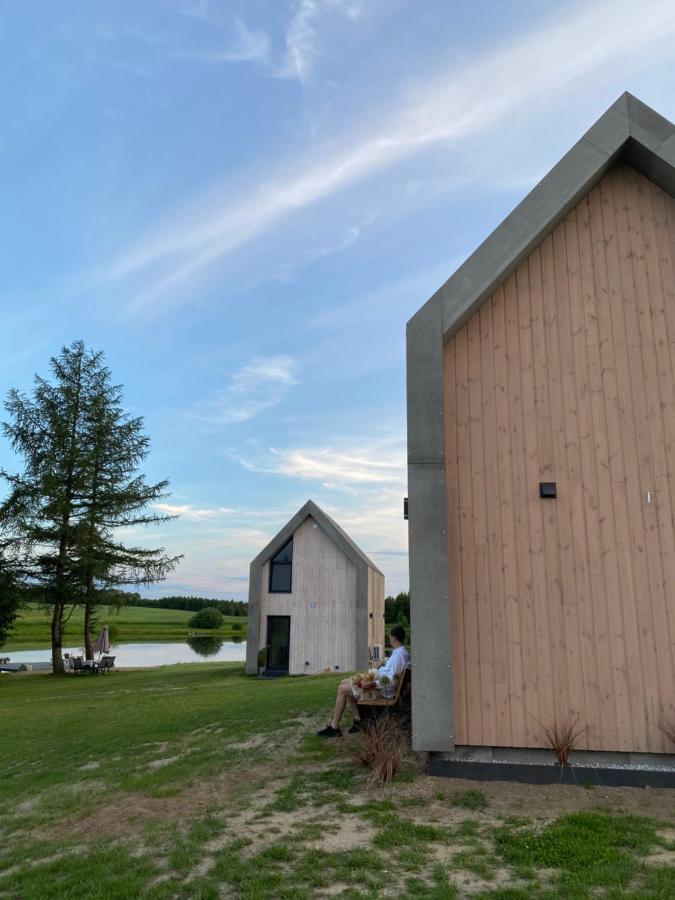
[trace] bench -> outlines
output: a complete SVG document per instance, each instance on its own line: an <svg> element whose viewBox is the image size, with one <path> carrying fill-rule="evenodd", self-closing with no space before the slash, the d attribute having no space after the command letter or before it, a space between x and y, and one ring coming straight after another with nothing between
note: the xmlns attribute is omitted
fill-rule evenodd
<svg viewBox="0 0 675 900"><path fill-rule="evenodd" d="M411 670L406 668L397 683L394 695L389 698L378 696L371 699L361 699L357 702L360 717L365 721L373 721L383 709L399 711L405 715L409 715L411 684Z"/></svg>

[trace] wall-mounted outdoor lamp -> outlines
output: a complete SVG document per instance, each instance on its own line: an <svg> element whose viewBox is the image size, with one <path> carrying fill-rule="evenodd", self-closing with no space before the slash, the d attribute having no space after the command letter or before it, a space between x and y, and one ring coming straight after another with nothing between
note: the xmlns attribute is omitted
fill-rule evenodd
<svg viewBox="0 0 675 900"><path fill-rule="evenodd" d="M545 499L555 499L557 496L557 487L555 482L539 482L539 488L540 498Z"/></svg>
<svg viewBox="0 0 675 900"><path fill-rule="evenodd" d="M404 498L403 499L403 516L404 520L408 520L408 498L406 497Z"/></svg>

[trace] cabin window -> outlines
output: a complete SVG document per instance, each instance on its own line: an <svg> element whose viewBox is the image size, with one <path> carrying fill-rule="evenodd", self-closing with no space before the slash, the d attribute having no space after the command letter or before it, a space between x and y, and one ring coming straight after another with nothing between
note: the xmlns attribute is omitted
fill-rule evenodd
<svg viewBox="0 0 675 900"><path fill-rule="evenodd" d="M293 538L270 560L269 593L287 593L291 592L292 586L292 572Z"/></svg>

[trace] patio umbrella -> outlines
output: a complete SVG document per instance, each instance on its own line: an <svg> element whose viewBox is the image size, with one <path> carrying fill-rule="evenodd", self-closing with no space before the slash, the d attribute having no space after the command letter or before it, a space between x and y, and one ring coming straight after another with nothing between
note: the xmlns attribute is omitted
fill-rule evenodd
<svg viewBox="0 0 675 900"><path fill-rule="evenodd" d="M109 653L110 649L110 645L109 630L107 625L105 625L94 645L94 652L99 654L105 653Z"/></svg>

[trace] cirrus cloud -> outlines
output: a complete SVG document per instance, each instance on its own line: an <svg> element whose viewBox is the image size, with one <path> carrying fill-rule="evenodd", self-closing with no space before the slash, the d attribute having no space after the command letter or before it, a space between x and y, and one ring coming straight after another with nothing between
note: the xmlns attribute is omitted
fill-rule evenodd
<svg viewBox="0 0 675 900"><path fill-rule="evenodd" d="M290 356L280 355L269 357L255 357L233 375L228 385L216 391L212 397L201 401L191 410L192 415L205 423L216 427L249 421L263 411L281 403L292 388L299 383L297 361Z"/></svg>

